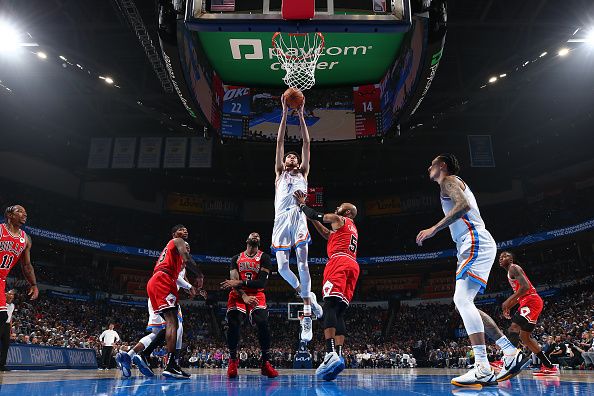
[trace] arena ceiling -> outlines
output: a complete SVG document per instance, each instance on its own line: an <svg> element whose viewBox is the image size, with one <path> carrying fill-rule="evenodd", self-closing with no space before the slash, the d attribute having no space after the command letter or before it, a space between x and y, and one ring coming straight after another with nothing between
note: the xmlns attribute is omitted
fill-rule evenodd
<svg viewBox="0 0 594 396"><path fill-rule="evenodd" d="M547 50L556 51L577 27L594 26L594 4L589 0L568 0L561 3L548 0L525 2L513 0L457 0L449 2L448 31L444 55L428 95L409 125L403 125L400 136L378 141L321 144L316 149L318 158L330 159L317 165L337 183L349 183L354 172L366 180L381 181L415 180L423 177L425 165L439 151L457 151L464 160L467 155L466 134L493 134L499 173L534 172L527 164L549 154L568 164L592 156L585 148L583 131L592 123L594 51L564 62L552 59L529 67L503 81L483 88L489 77L509 71ZM166 92L122 9L127 1L3 0L1 13L29 33L53 59L43 61L32 56L0 63L0 79L11 91L0 90L0 115L4 130L9 132L5 144L15 150L27 151L84 172L90 137L105 136L184 134L203 134L198 125L189 130L190 121L176 94ZM204 180L224 177L226 182L253 177L271 165L273 146L267 143L227 142L222 145L216 142L214 169L199 174ZM156 47L156 10L153 1L133 1ZM119 88L105 84L97 75L112 77ZM69 62L54 61L59 54ZM567 145L566 150L559 150L559 144Z"/></svg>

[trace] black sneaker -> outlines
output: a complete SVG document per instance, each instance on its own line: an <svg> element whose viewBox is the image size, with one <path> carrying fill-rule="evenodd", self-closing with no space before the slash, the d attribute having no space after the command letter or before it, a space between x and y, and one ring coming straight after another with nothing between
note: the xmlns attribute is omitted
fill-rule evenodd
<svg viewBox="0 0 594 396"><path fill-rule="evenodd" d="M180 367L179 370L181 372L184 377L189 378L191 377L191 374L185 371Z"/></svg>
<svg viewBox="0 0 594 396"><path fill-rule="evenodd" d="M168 378L181 379L189 379L189 374L188 376L184 375L184 373L179 366L175 365L176 366L171 366L165 367L167 368L163 371L162 375Z"/></svg>

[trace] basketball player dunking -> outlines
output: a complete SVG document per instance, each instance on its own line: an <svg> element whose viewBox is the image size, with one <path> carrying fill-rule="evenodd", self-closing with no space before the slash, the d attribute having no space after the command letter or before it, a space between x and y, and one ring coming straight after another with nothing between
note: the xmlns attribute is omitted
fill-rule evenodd
<svg viewBox="0 0 594 396"><path fill-rule="evenodd" d="M180 231L181 235L170 240L161 254L155 266L153 274L147 284L147 293L155 313L161 316L166 321L166 328L165 337L167 349L167 366L163 372L164 376L177 379L190 378L187 374L182 371L177 361L177 336L179 324L178 314L179 310L177 281L181 272L185 268L190 276L198 278L194 287L201 288L203 280L202 274L189 252L189 248L185 241L189 235L185 226L179 225L172 230L173 236L177 235L175 231Z"/></svg>
<svg viewBox="0 0 594 396"><path fill-rule="evenodd" d="M543 307L543 301L521 267L515 263L515 258L512 252L504 251L499 255L499 264L503 269L507 271L507 278L514 293L502 304L503 315L508 319L512 319L512 323L508 330L508 335L511 341L517 346L519 339L533 353L539 358L542 364L541 369L532 373L536 376L554 376L559 375L559 369L552 364L549 359L543 352L540 346L537 342L531 335L536 325L538 318L542 311ZM510 310L518 304L518 310L512 318L510 314Z"/></svg>
<svg viewBox="0 0 594 396"><path fill-rule="evenodd" d="M523 356L497 328L499 338L495 341L504 353L504 367L497 377L488 361L485 340L485 326L483 322L487 317L491 325L497 327L490 317L477 309L474 303L476 295L484 292L490 272L496 256L496 243L485 227L474 195L468 186L457 175L460 169L456 156L449 154L441 154L434 159L428 169L430 179L440 185L440 197L445 217L431 228L420 231L415 240L420 247L425 240L431 238L439 231L449 226L451 234L457 248L458 265L456 275L455 293L453 298L455 305L461 316L475 355L475 367L464 375L452 379L451 383L458 386L479 387L485 385L496 385L500 377L508 379L520 372L523 362Z"/></svg>
<svg viewBox="0 0 594 396"><path fill-rule="evenodd" d="M353 204L343 203L332 213L325 214L319 213L305 205L306 195L301 191L296 191L294 195L299 207L312 222L317 231L328 241L327 246L328 261L325 267L323 279L324 321L324 333L326 345L326 354L324 360L316 371L316 375L325 380L334 380L345 367L345 363L342 354L346 331L344 316L346 310L352 298L359 275L359 266L356 260L358 243L358 232L353 220L357 214L357 209ZM330 229L325 227L322 223L330 224Z"/></svg>
<svg viewBox="0 0 594 396"><path fill-rule="evenodd" d="M14 205L6 208L4 215L7 222L0 224L0 323L5 323L8 318L5 289L6 285L6 280L12 268L20 261L23 274L30 286L28 293L31 300L35 300L38 296L39 292L36 283L36 276L31 262L30 253L32 242L30 238L21 228L26 223L27 215L25 208L20 205Z"/></svg>
<svg viewBox="0 0 594 396"><path fill-rule="evenodd" d="M245 250L231 259L230 268L230 279L221 282L221 289L232 289L229 294L227 305L227 316L228 326L227 339L230 355L227 372L228 378L236 378L239 361L237 354L237 348L239 343L241 326L247 315L252 323L257 327L259 344L261 349L261 374L270 378L278 377L278 373L270 362L270 332L268 322L268 312L264 290L271 270L271 260L269 255L259 250L260 242L260 235L254 231L247 237Z"/></svg>
<svg viewBox="0 0 594 396"><path fill-rule="evenodd" d="M297 190L307 193L307 179L309 171L310 149L310 139L303 112L304 102L299 109L300 128L302 137L302 152L301 157L295 152L284 152L284 141L288 108L283 94L281 98L282 108L282 117L278 132L275 168L276 175L275 186L275 218L272 239L272 250L276 257L279 273L300 295L303 299L304 304L302 324L301 339L309 342L313 337L311 316L312 310L316 317L322 317L323 311L321 307L317 302L315 294L311 292L311 279L308 266L308 244L312 242L307 225L307 220L304 214L295 203L293 195ZM295 249L299 275L299 280L289 267L289 260L291 249Z"/></svg>

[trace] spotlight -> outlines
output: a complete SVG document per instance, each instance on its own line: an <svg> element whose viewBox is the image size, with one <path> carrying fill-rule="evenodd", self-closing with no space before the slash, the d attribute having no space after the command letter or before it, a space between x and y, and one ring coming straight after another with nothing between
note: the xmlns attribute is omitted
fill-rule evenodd
<svg viewBox="0 0 594 396"><path fill-rule="evenodd" d="M36 55L41 59L47 59L47 54L43 52L37 52Z"/></svg>
<svg viewBox="0 0 594 396"><path fill-rule="evenodd" d="M545 50L545 52L541 53L539 57L543 57L547 55L548 54Z"/></svg>
<svg viewBox="0 0 594 396"><path fill-rule="evenodd" d="M60 55L59 58L64 61L67 61L67 58L63 57L65 56Z"/></svg>
<svg viewBox="0 0 594 396"><path fill-rule="evenodd" d="M564 57L568 55L570 50L567 48L563 48L559 50L558 53L559 56Z"/></svg>
<svg viewBox="0 0 594 396"><path fill-rule="evenodd" d="M19 34L17 30L11 25L4 21L0 21L0 52L9 52L13 51L19 47Z"/></svg>
<svg viewBox="0 0 594 396"><path fill-rule="evenodd" d="M585 42L590 45L593 46L594 46L594 28L591 28L587 35L586 36Z"/></svg>
<svg viewBox="0 0 594 396"><path fill-rule="evenodd" d="M499 79L495 76L492 76L494 77L489 78L488 82L490 83L494 83Z"/></svg>
<svg viewBox="0 0 594 396"><path fill-rule="evenodd" d="M499 77L502 78L506 77L508 75L505 73L501 74L500 73Z"/></svg>
<svg viewBox="0 0 594 396"><path fill-rule="evenodd" d="M108 77L106 77L105 80L106 83L109 84L113 84L114 82L114 80L112 78Z"/></svg>

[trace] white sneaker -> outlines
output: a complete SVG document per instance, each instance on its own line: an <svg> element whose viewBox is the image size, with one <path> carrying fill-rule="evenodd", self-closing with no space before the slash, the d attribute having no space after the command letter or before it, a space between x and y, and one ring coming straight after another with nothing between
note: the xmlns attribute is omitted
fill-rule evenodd
<svg viewBox="0 0 594 396"><path fill-rule="evenodd" d="M310 296L312 313L316 316L317 319L320 319L323 315L323 310L322 305L318 304L316 295L312 292L310 292Z"/></svg>
<svg viewBox="0 0 594 396"><path fill-rule="evenodd" d="M305 316L301 321L301 328L302 328L300 337L302 341L304 341L308 342L312 340L313 336L312 325L312 321L311 317L307 316Z"/></svg>
<svg viewBox="0 0 594 396"><path fill-rule="evenodd" d="M484 386L490 386L497 385L496 375L490 366L488 367L484 367L480 365L475 365L475 368L472 369L465 374L454 378L451 380L451 384L458 386L465 387L474 387L476 388Z"/></svg>
<svg viewBox="0 0 594 396"><path fill-rule="evenodd" d="M502 368L497 377L497 382L501 382L510 379L519 374L523 367L528 361L530 358L530 356L526 356L519 350L517 350L515 355L504 355Z"/></svg>
<svg viewBox="0 0 594 396"><path fill-rule="evenodd" d="M336 368L342 364L340 358L336 352L326 353L324 360L316 370L316 376L328 380L331 378L325 378L330 374L334 372ZM332 379L336 378L335 375Z"/></svg>

